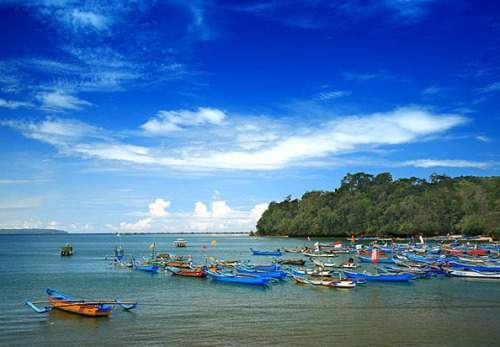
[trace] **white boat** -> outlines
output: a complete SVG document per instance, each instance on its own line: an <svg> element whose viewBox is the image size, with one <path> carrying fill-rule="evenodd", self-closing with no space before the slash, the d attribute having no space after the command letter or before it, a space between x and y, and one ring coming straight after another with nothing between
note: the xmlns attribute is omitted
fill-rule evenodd
<svg viewBox="0 0 500 347"><path fill-rule="evenodd" d="M177 247L187 247L188 242L186 242L188 241L180 238L176 240L173 243L174 246Z"/></svg>
<svg viewBox="0 0 500 347"><path fill-rule="evenodd" d="M496 272L481 272L477 271L457 270L449 270L449 274L453 276L460 277L476 278L493 279L500 279L500 273Z"/></svg>
<svg viewBox="0 0 500 347"><path fill-rule="evenodd" d="M304 252L303 255L309 257L338 257L338 255L329 253L310 253Z"/></svg>

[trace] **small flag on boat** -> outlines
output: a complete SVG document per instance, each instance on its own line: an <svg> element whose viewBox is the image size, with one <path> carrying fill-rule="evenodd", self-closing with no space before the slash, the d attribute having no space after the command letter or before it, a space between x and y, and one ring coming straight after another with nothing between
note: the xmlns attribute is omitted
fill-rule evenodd
<svg viewBox="0 0 500 347"><path fill-rule="evenodd" d="M155 242L153 242L149 247L150 249L154 249L155 247Z"/></svg>
<svg viewBox="0 0 500 347"><path fill-rule="evenodd" d="M419 238L420 239L420 243L423 244L424 244L424 240L421 234Z"/></svg>
<svg viewBox="0 0 500 347"><path fill-rule="evenodd" d="M378 255L377 248L373 248L372 251L371 258L371 262L373 263L377 263L378 261Z"/></svg>
<svg viewBox="0 0 500 347"><path fill-rule="evenodd" d="M217 241L216 240L212 240L211 242L211 246L215 247L217 245Z"/></svg>
<svg viewBox="0 0 500 347"><path fill-rule="evenodd" d="M355 243L355 236L353 233L351 237L351 242L354 243Z"/></svg>

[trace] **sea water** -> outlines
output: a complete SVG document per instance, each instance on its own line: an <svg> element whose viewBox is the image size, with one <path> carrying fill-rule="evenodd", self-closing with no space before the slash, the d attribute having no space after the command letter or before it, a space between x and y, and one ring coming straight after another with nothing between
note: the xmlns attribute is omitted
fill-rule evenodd
<svg viewBox="0 0 500 347"><path fill-rule="evenodd" d="M298 285L292 280L272 284L267 288L220 283L207 279L176 277L162 272L156 275L115 267L104 257L111 256L115 247L121 243L127 254L139 258L150 255L149 246L155 241L157 251L193 256L195 263L203 263L208 256L223 259L247 259L255 263L268 263L272 258L251 256L249 249L269 250L313 244L302 239L252 237L233 235L181 235L190 244L185 248L174 248L172 242L180 235L83 235L69 234L65 235L28 235L0 236L0 346L130 345L135 346L439 346L498 346L500 342L500 281L453 278L438 278L413 281L409 283L369 283L351 290ZM78 298L109 299L119 296L124 300L137 300L140 306L134 311L127 312L116 307L108 318L89 318L55 310L47 314L38 314L23 304L27 300L46 300L45 290L47 286ZM73 245L75 252L72 257L61 257L58 250L67 241ZM339 262L342 258L327 259ZM298 257L295 253L286 257Z"/></svg>

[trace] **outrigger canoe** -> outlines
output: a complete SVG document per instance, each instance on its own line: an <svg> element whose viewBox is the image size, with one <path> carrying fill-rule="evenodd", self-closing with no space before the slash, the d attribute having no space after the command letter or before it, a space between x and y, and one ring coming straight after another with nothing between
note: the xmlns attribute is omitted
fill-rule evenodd
<svg viewBox="0 0 500 347"><path fill-rule="evenodd" d="M117 304L126 310L130 310L136 307L138 303L122 303L117 297L114 301L96 300L84 300L76 299L68 295L59 292L47 287L46 292L48 296L48 302L50 304L42 309L34 305L38 302L26 301L26 305L32 308L36 313L44 313L48 312L53 308L89 317L106 317L110 315L114 304Z"/></svg>
<svg viewBox="0 0 500 347"><path fill-rule="evenodd" d="M250 285L268 285L271 278L267 277L249 276L229 274L220 273L220 272L207 271L207 275L213 280L222 282L231 283L245 284Z"/></svg>
<svg viewBox="0 0 500 347"><path fill-rule="evenodd" d="M364 279L368 281L377 281L400 282L407 282L415 278L415 276L410 274L395 274L391 275L383 274L376 274L362 273L356 272L344 271L344 273L348 278L355 279Z"/></svg>
<svg viewBox="0 0 500 347"><path fill-rule="evenodd" d="M206 273L204 268L203 267L189 268L190 269L182 268L170 267L166 267L166 270L170 272L175 275L181 276L192 277L206 277Z"/></svg>
<svg viewBox="0 0 500 347"><path fill-rule="evenodd" d="M253 255L270 256L282 256L282 253L280 249L278 249L274 251L259 251L252 248L250 248L251 251Z"/></svg>
<svg viewBox="0 0 500 347"><path fill-rule="evenodd" d="M450 269L448 273L452 276L459 277L475 278L490 279L496 279L500 280L500 273L488 272L473 271L465 270L456 270Z"/></svg>
<svg viewBox="0 0 500 347"><path fill-rule="evenodd" d="M237 267L236 270L239 274L249 275L261 277L266 277L278 279L282 280L286 279L287 275L288 275L286 272L282 271L264 271L251 269L243 267Z"/></svg>
<svg viewBox="0 0 500 347"><path fill-rule="evenodd" d="M356 287L356 282L351 280L336 280L328 279L330 280L316 279L308 279L304 277L295 275L292 275L293 279L298 283L303 284L318 285L320 286L333 287L351 289Z"/></svg>

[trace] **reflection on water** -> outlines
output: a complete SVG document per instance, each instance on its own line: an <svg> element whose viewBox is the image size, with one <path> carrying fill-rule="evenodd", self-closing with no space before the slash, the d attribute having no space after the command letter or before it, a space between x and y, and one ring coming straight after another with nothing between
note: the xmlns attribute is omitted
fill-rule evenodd
<svg viewBox="0 0 500 347"><path fill-rule="evenodd" d="M345 345L369 346L405 345L466 346L495 345L500 338L500 283L446 278L417 281L409 284L372 283L350 290L299 285L293 281L273 283L268 288L216 282L209 279L185 278L162 273L155 275L112 266L104 257L112 252L119 240L113 235L56 235L52 236L0 236L0 289L3 299L0 303L0 345L11 346L41 345L56 346L102 344L110 345L229 346L276 346ZM305 241L283 238L252 238L240 236L183 236L191 245L184 249L172 248L171 243L178 235L126 235L120 238L126 254L139 258L149 253L148 247L154 240L161 251L187 255L191 254L196 262L203 262L205 257L248 259L263 264L270 259L250 256L249 247L268 249L302 246ZM116 306L109 318L90 318L55 310L43 315L36 314L23 304L26 299L43 300L46 286L77 297L96 298L113 298L118 295L124 300L139 300L137 311L126 312ZM74 257L59 257L59 246L69 241L74 245ZM218 240L216 247L209 246L212 239Z"/></svg>

